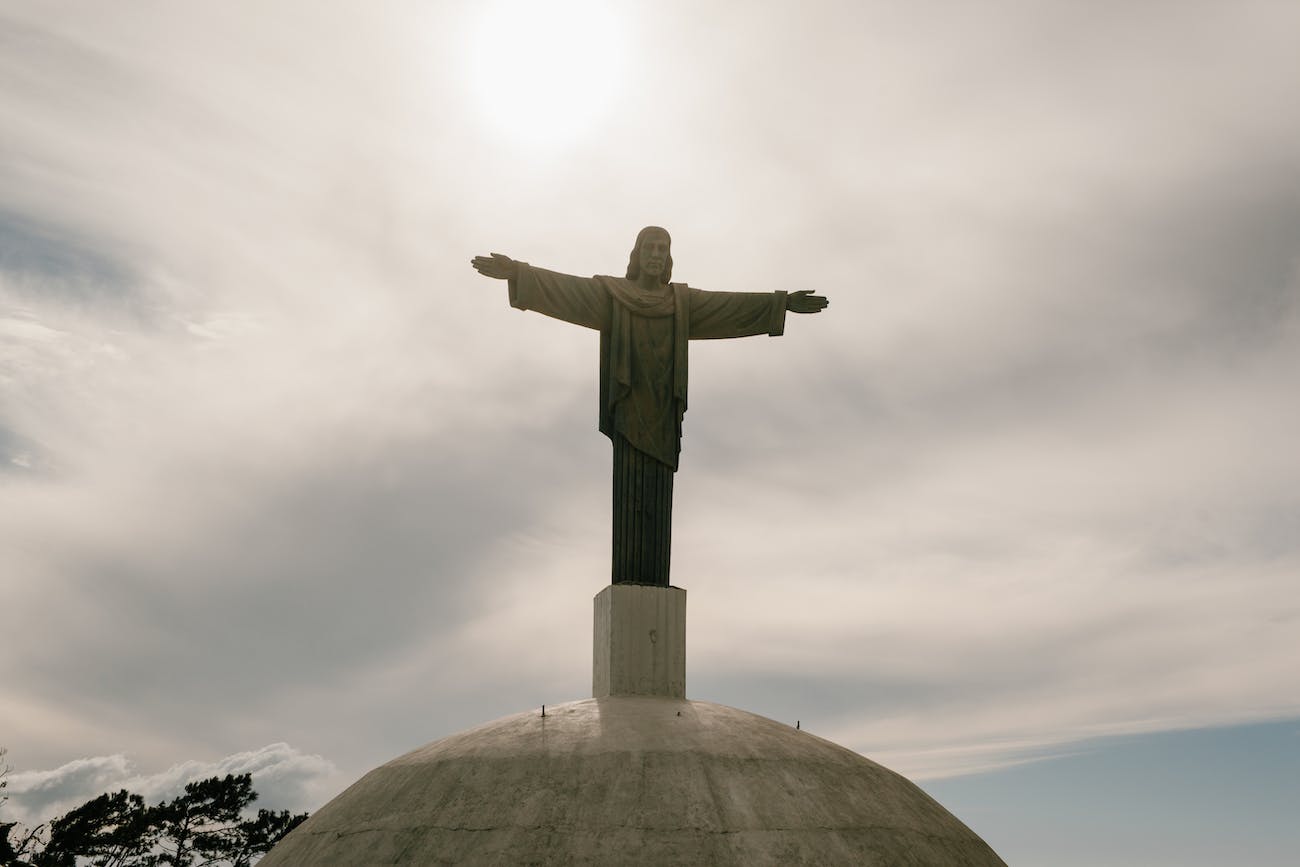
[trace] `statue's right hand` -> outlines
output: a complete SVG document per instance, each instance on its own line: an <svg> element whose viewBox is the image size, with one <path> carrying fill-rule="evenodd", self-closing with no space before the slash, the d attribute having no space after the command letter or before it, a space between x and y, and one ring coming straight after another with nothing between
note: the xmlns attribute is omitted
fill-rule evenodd
<svg viewBox="0 0 1300 867"><path fill-rule="evenodd" d="M482 275L495 279L507 279L515 275L517 267L517 263L509 257L498 253L493 253L489 256L476 256L471 261L472 266Z"/></svg>

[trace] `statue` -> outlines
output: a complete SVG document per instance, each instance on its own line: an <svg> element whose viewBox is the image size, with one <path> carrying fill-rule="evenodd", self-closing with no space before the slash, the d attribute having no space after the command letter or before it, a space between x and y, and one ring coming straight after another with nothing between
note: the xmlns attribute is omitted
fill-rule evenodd
<svg viewBox="0 0 1300 867"><path fill-rule="evenodd" d="M665 229L649 226L639 233L624 278L601 276L585 278L547 271L496 253L472 258L472 266L486 277L508 280L510 305L600 331L600 394L599 429L613 441L613 537L612 582L669 586L669 576L673 477L678 465L682 419L687 407L688 340L783 334L786 311L817 314L829 301L806 290L794 292L746 293L704 291L670 281L672 269L671 238Z"/></svg>

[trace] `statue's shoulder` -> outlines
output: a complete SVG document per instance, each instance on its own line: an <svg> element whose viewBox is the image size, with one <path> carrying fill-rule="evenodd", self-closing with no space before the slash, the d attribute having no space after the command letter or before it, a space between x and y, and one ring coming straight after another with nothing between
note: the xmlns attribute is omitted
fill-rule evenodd
<svg viewBox="0 0 1300 867"><path fill-rule="evenodd" d="M614 299L626 305L634 306L637 295L636 283L628 279L611 275L596 275L591 279Z"/></svg>

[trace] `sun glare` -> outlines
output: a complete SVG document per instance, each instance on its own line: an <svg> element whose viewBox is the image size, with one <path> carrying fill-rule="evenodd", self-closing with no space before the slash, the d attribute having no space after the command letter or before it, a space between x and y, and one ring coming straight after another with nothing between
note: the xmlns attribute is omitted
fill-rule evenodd
<svg viewBox="0 0 1300 867"><path fill-rule="evenodd" d="M501 132L528 144L557 144L575 140L587 132L612 99L623 77L625 46L624 28L606 4L576 0L565 2L505 2L499 0L481 5L469 42L469 84L480 113Z"/></svg>

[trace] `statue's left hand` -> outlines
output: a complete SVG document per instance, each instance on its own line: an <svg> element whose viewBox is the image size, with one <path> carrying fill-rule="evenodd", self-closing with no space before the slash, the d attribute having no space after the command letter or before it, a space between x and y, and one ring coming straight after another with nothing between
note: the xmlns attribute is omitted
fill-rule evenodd
<svg viewBox="0 0 1300 867"><path fill-rule="evenodd" d="M800 290L786 294L786 309L791 312L806 314L819 312L829 305L828 297L811 294L811 290Z"/></svg>

